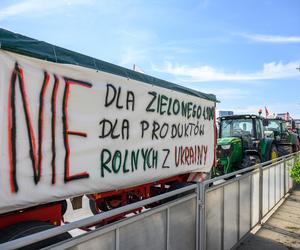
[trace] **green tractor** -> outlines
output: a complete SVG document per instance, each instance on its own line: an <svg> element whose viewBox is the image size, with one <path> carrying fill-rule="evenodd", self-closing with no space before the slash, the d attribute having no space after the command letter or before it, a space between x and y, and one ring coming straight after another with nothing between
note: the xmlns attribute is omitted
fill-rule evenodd
<svg viewBox="0 0 300 250"><path fill-rule="evenodd" d="M298 136L300 142L300 119L294 119L295 125L295 132Z"/></svg>
<svg viewBox="0 0 300 250"><path fill-rule="evenodd" d="M280 118L269 118L271 119L267 119L265 130L266 137L273 138L275 143L277 147L279 156L287 155L291 153L299 151L300 147L299 138L299 134L298 134L292 131L296 131L295 122L291 121L287 121Z"/></svg>
<svg viewBox="0 0 300 250"><path fill-rule="evenodd" d="M245 168L249 167L258 163L263 162L277 158L278 154L274 139L265 137L264 130L265 121L262 117L255 115L234 115L232 116L227 116L219 118L217 149L217 165L212 171L212 176L214 177L233 172Z"/></svg>

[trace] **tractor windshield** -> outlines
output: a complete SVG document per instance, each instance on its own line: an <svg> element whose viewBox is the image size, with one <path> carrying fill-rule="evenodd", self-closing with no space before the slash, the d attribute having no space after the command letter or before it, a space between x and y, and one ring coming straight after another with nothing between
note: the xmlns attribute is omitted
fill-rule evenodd
<svg viewBox="0 0 300 250"><path fill-rule="evenodd" d="M230 119L226 120L222 120L221 123L221 133L220 137L223 138L228 137L232 137L249 136L254 137L253 124L252 119L235 119L231 120Z"/></svg>
<svg viewBox="0 0 300 250"><path fill-rule="evenodd" d="M278 120L269 120L268 125L267 127L266 125L266 130L269 131L275 131L280 132L281 130L280 125L280 121Z"/></svg>

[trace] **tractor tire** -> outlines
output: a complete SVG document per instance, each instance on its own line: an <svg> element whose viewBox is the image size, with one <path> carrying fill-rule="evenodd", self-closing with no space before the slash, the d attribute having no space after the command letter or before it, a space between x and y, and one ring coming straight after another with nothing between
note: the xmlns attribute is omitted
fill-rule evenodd
<svg viewBox="0 0 300 250"><path fill-rule="evenodd" d="M268 154L268 158L269 162L271 160L276 160L274 159L278 158L278 154L279 156L277 148L274 144L271 146L271 149L269 153Z"/></svg>
<svg viewBox="0 0 300 250"><path fill-rule="evenodd" d="M245 156L240 167L240 169L244 169L260 163L261 163L261 161L259 157L260 156L254 155L245 155Z"/></svg>
<svg viewBox="0 0 300 250"><path fill-rule="evenodd" d="M63 217L65 213L66 213L68 205L66 200L62 200L61 202L60 200L61 206L61 214Z"/></svg>
<svg viewBox="0 0 300 250"><path fill-rule="evenodd" d="M300 148L299 144L294 144L292 147L292 149L293 153L298 152Z"/></svg>
<svg viewBox="0 0 300 250"><path fill-rule="evenodd" d="M101 212L105 212L113 209L122 206L122 202L118 202L120 203L116 206L112 206L111 201L112 203L113 199L105 198L103 200L99 201L94 201L93 199L89 199L89 205L90 209L94 215L99 214Z"/></svg>
<svg viewBox="0 0 300 250"><path fill-rule="evenodd" d="M102 201L103 202L97 202L91 199L89 199L89 205L91 212L95 215L100 213L101 212L105 212L109 210L109 208L106 202Z"/></svg>
<svg viewBox="0 0 300 250"><path fill-rule="evenodd" d="M0 231L0 243L2 243L20 238L49 229L56 227L55 225L46 222L40 221L27 221L25 222L21 222L10 226L1 230ZM67 232L62 234L61 234L29 245L21 248L19 249L27 249L25 250L38 249L43 248L68 239L72 238L72 236Z"/></svg>
<svg viewBox="0 0 300 250"><path fill-rule="evenodd" d="M193 183L186 182L184 183L175 183L171 184L167 191L168 192L176 190L193 184ZM187 191L183 193L175 195L171 197L165 199L161 202L162 204L165 203L175 200L186 195L195 192L192 190L188 191Z"/></svg>
<svg viewBox="0 0 300 250"><path fill-rule="evenodd" d="M278 155L279 157L291 154L292 152L293 154L293 150L292 145L278 145L277 149L278 151Z"/></svg>

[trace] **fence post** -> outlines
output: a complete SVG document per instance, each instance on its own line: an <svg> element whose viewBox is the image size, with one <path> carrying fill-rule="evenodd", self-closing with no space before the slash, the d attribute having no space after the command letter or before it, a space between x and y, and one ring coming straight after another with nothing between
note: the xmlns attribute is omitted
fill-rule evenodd
<svg viewBox="0 0 300 250"><path fill-rule="evenodd" d="M298 162L299 161L300 153L300 151L298 151L295 153L294 160L292 168L294 168L297 161ZM292 187L294 190L296 183L294 180L295 179L292 179Z"/></svg>
<svg viewBox="0 0 300 250"><path fill-rule="evenodd" d="M205 201L205 191L206 185L203 183L198 183L199 204L198 210L199 214L199 228L198 232L199 232L198 244L199 250L205 250L206 248L206 228Z"/></svg>
<svg viewBox="0 0 300 250"><path fill-rule="evenodd" d="M262 164L259 164L259 223L262 224L263 212L263 171Z"/></svg>
<svg viewBox="0 0 300 250"><path fill-rule="evenodd" d="M196 203L196 237L195 235L196 239L196 250L200 250L200 239L199 241L200 235L200 231L201 233L200 228L200 190L199 183L197 183L196 193L197 195L196 200L197 198Z"/></svg>
<svg viewBox="0 0 300 250"><path fill-rule="evenodd" d="M282 158L284 159L284 196L285 196L287 192L286 187L286 157Z"/></svg>

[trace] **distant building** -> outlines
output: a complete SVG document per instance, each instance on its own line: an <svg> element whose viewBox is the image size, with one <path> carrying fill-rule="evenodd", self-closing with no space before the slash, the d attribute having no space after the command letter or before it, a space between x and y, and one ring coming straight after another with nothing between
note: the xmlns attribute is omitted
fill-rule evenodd
<svg viewBox="0 0 300 250"><path fill-rule="evenodd" d="M229 116L234 114L234 112L232 111L219 111L219 117Z"/></svg>
<svg viewBox="0 0 300 250"><path fill-rule="evenodd" d="M296 119L294 120L295 122L296 128L300 128L300 119Z"/></svg>
<svg viewBox="0 0 300 250"><path fill-rule="evenodd" d="M279 118L286 120L292 120L292 118L289 113L290 112L285 112L287 113L278 113L276 117Z"/></svg>

